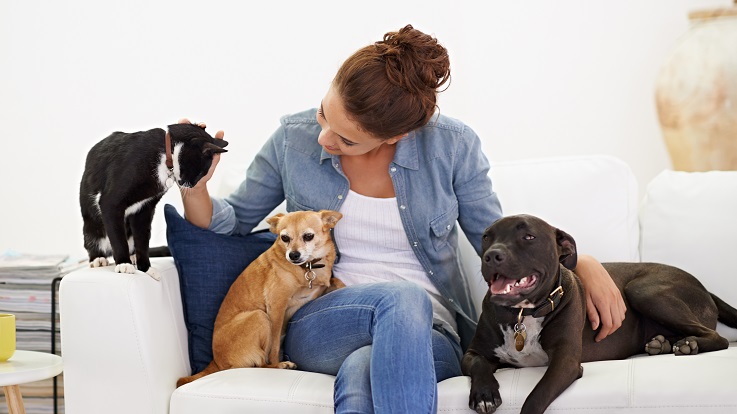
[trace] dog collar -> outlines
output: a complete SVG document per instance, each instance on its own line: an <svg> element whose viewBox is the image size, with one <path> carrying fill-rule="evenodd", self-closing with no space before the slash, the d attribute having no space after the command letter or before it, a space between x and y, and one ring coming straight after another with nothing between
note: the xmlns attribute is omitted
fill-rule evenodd
<svg viewBox="0 0 737 414"><path fill-rule="evenodd" d="M165 135L165 142L166 162L166 166L171 172L173 169L173 160L171 146L171 140L170 133L167 131Z"/></svg>
<svg viewBox="0 0 737 414"><path fill-rule="evenodd" d="M564 291L562 287L562 275L559 267L558 272L558 287L552 291L546 299L545 303L535 308L522 309L521 315L528 316L532 316L535 318L545 316L553 311L559 304L564 294Z"/></svg>
<svg viewBox="0 0 737 414"><path fill-rule="evenodd" d="M313 281L316 277L316 275L313 269L316 269L325 267L325 264L317 264L322 259L320 258L307 262L306 262L299 266L306 269L305 275L305 279L308 281L308 285L309 289L312 289Z"/></svg>
<svg viewBox="0 0 737 414"><path fill-rule="evenodd" d="M316 269L325 267L325 264L318 264L317 262L321 261L323 259L319 258L308 262L303 263L303 264L299 266L302 267L308 270Z"/></svg>

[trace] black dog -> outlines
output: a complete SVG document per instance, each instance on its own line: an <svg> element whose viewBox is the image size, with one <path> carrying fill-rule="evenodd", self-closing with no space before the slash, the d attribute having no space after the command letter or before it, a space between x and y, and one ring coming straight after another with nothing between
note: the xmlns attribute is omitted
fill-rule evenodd
<svg viewBox="0 0 737 414"><path fill-rule="evenodd" d="M680 355L720 350L728 347L728 341L715 331L717 320L737 328L737 310L707 291L695 277L679 269L666 265L650 263L604 263L605 267L621 291L629 311L621 327L601 342L595 342L595 333L586 321L585 292L579 279L570 269L575 268L577 258L575 241L571 236L536 217L521 215L500 219L487 229L483 236L482 275L489 285L476 333L462 361L463 373L471 377L470 408L480 413L493 413L502 403L494 372L501 367L550 366L523 404L521 413L541 413L575 380L583 375L582 362L626 358L644 351L650 354L674 353Z"/></svg>

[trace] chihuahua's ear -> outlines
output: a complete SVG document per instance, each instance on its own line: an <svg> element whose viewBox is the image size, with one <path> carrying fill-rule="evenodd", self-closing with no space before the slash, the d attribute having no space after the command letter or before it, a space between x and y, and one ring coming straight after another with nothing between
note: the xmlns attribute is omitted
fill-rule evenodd
<svg viewBox="0 0 737 414"><path fill-rule="evenodd" d="M218 138L213 138L213 143L217 146L221 148L223 148L227 146L228 144L228 142L222 139Z"/></svg>
<svg viewBox="0 0 737 414"><path fill-rule="evenodd" d="M334 228L335 224L344 216L340 212L329 210L321 210L320 212L323 223L325 228Z"/></svg>
<svg viewBox="0 0 737 414"><path fill-rule="evenodd" d="M577 263L577 249L575 241L569 234L559 229L555 229L559 255L559 262L565 267L570 270L575 270Z"/></svg>
<svg viewBox="0 0 737 414"><path fill-rule="evenodd" d="M274 234L278 234L277 229L278 224L281 219L285 214L283 213L279 213L275 215L266 219L266 221L269 225L270 226L269 230Z"/></svg>
<svg viewBox="0 0 737 414"><path fill-rule="evenodd" d="M203 145L202 154L208 156L212 156L215 154L219 153L228 152L225 149L213 143L207 142ZM228 142L222 141L226 143L223 146L227 145L227 143Z"/></svg>

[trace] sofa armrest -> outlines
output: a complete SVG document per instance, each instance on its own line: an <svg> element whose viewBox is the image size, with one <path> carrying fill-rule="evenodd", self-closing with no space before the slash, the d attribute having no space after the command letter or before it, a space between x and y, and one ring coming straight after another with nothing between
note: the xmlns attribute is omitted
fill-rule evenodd
<svg viewBox="0 0 737 414"><path fill-rule="evenodd" d="M173 260L169 258L152 259L152 265L162 277L158 283L145 273L125 274L113 273L113 267L80 269L65 276L60 285L61 338L64 369L65 406L67 411L77 414L94 413L168 413L170 398L178 378L190 373L187 348L187 332L184 324L178 276Z"/></svg>

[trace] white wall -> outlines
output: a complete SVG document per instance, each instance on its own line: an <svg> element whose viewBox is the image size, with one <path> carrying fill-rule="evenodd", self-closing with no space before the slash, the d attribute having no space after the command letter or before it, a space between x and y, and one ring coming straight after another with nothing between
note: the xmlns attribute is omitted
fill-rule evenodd
<svg viewBox="0 0 737 414"><path fill-rule="evenodd" d="M670 163L660 135L653 98L654 79L667 52L688 27L688 10L732 3L728 0L678 0L444 1L276 1L268 2L131 0L118 2L91 0L44 1L0 0L0 139L2 143L0 171L4 189L0 209L0 250L11 248L26 252L83 254L77 191L86 152L93 144L115 130L132 131L164 126L182 117L208 122L209 130L225 129L230 145L221 165L228 168L248 161L275 128L281 115L318 105L340 63L355 50L408 23L437 37L451 52L452 84L441 96L440 110L471 125L484 140L484 149L491 161L560 155L601 153L619 156L632 166L641 187ZM156 219L152 245L165 243L163 216ZM165 200L177 203L178 195L173 190Z"/></svg>

